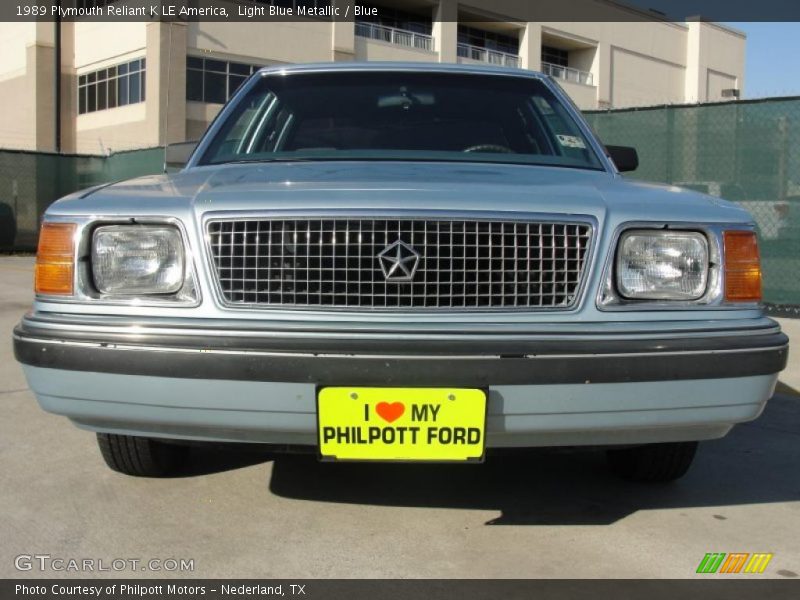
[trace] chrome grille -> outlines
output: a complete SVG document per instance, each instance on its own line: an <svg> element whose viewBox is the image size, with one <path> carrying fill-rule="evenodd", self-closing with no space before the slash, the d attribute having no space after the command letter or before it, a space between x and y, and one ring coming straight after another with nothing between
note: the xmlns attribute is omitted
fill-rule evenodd
<svg viewBox="0 0 800 600"><path fill-rule="evenodd" d="M574 305L584 273L593 228L587 223L485 220L322 218L284 218L270 219L244 218L233 220L215 220L208 222L208 240L219 290L228 305L359 308L363 309L494 309L565 308ZM378 256L398 240L420 256L411 280L389 280Z"/></svg>

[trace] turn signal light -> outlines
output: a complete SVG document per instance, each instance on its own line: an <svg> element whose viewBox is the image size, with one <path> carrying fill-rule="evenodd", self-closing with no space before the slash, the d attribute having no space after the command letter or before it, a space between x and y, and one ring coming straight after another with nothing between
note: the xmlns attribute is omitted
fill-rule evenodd
<svg viewBox="0 0 800 600"><path fill-rule="evenodd" d="M74 263L74 240L76 227L75 223L43 223L40 233L36 260L35 277L35 292L39 294L60 295L71 295L73 291Z"/></svg>
<svg viewBox="0 0 800 600"><path fill-rule="evenodd" d="M755 232L745 231L724 231L725 300L735 302L759 302L762 298L762 276L757 238Z"/></svg>

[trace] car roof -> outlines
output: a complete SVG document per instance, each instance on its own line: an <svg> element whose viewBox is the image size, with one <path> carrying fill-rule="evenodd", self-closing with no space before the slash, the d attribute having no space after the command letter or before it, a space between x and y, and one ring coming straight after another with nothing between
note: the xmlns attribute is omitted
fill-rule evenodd
<svg viewBox="0 0 800 600"><path fill-rule="evenodd" d="M259 69L258 73L265 75L300 73L309 72L351 72L355 71L366 72L390 72L394 71L413 72L439 72L509 76L540 79L549 77L539 72L520 68L489 65L423 62L378 61L362 62L341 61L343 62L325 62L294 64L271 65Z"/></svg>

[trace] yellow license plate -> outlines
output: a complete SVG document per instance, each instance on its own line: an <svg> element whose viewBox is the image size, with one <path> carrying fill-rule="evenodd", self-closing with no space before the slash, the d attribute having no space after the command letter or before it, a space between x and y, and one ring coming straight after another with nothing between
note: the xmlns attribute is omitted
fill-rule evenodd
<svg viewBox="0 0 800 600"><path fill-rule="evenodd" d="M318 393L318 440L322 459L377 461L466 461L483 459L485 443L486 393L479 389L449 388L396 388L324 387Z"/></svg>

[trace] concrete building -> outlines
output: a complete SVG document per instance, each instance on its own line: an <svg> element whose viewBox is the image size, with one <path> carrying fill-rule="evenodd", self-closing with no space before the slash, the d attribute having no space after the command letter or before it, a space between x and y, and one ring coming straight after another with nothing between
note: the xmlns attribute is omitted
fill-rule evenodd
<svg viewBox="0 0 800 600"><path fill-rule="evenodd" d="M605 0L584 0L603 16L600 22L525 22L519 0L493 0L491 17L462 0L374 0L380 14L345 22L314 18L285 22L133 22L103 23L83 21L61 24L60 145L63 152L103 153L198 138L233 91L257 66L312 61L383 60L493 63L552 74L582 109L608 108L715 101L740 94L744 84L745 34L725 26L702 21L668 22L649 14L644 21L630 22L630 8ZM55 27L53 23L0 23L0 147L51 150L56 146L54 77L55 67ZM288 0L271 0L285 6Z"/></svg>

